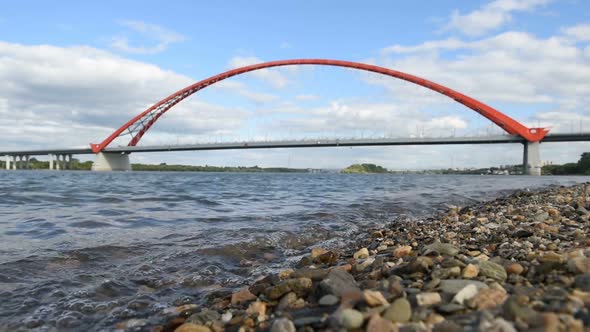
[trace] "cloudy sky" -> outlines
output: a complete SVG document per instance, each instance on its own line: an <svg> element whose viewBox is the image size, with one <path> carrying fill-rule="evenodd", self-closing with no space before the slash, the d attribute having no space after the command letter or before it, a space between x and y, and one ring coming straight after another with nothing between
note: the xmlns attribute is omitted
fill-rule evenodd
<svg viewBox="0 0 590 332"><path fill-rule="evenodd" d="M328 58L371 63L421 76L465 93L530 126L548 126L552 132L590 132L590 3L585 0L509 0L367 1L294 1L287 3L257 0L245 2L171 1L166 4L160 1L1 1L0 26L0 151L60 147L82 147L99 142L135 115L161 99L190 84L229 69L265 61L298 58ZM200 91L173 108L145 135L139 145L334 137L424 137L494 135L503 133L485 118L439 94L393 78L341 68L310 66L263 70L232 78ZM522 162L522 147L518 145L479 146L387 147L260 150L133 154L133 162L341 168L355 162L371 162L395 169L487 166ZM589 143L543 143L541 159L558 163L576 161L582 151L590 151ZM117 140L115 145L125 145L127 141Z"/></svg>

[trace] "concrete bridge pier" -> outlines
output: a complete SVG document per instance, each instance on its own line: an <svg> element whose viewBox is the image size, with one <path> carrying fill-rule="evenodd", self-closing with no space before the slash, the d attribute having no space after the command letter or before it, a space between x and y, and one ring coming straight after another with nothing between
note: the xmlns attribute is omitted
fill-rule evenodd
<svg viewBox="0 0 590 332"><path fill-rule="evenodd" d="M67 155L68 157L68 167L71 171L72 170L74 169L73 164L73 158L72 154Z"/></svg>
<svg viewBox="0 0 590 332"><path fill-rule="evenodd" d="M92 171L130 171L132 170L128 153L111 153L101 152L96 155L95 161L92 166Z"/></svg>
<svg viewBox="0 0 590 332"><path fill-rule="evenodd" d="M19 156L18 157L18 161L17 168L20 169L27 169L26 164L26 157L25 155L21 155Z"/></svg>
<svg viewBox="0 0 590 332"><path fill-rule="evenodd" d="M54 162L53 161L54 155L50 154L48 155L49 163L49 170L53 170L53 166Z"/></svg>
<svg viewBox="0 0 590 332"><path fill-rule="evenodd" d="M26 155L28 156L25 156L25 169L29 169L31 168L30 165L30 156Z"/></svg>
<svg viewBox="0 0 590 332"><path fill-rule="evenodd" d="M17 169L17 156L13 156L12 159L13 159L12 162L12 169L15 170Z"/></svg>
<svg viewBox="0 0 590 332"><path fill-rule="evenodd" d="M540 142L524 142L523 167L524 173L525 175L540 176L541 172L542 165L540 157Z"/></svg>
<svg viewBox="0 0 590 332"><path fill-rule="evenodd" d="M9 155L5 155L5 164L6 170L10 170L10 157Z"/></svg>
<svg viewBox="0 0 590 332"><path fill-rule="evenodd" d="M61 169L66 170L67 170L67 163L66 156L68 155L62 154L61 157Z"/></svg>

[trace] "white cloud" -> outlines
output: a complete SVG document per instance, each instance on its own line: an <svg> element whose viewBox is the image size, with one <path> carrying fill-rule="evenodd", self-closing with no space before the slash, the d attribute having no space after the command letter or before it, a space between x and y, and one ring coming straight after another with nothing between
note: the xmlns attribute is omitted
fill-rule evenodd
<svg viewBox="0 0 590 332"><path fill-rule="evenodd" d="M434 41L428 41L422 44L413 46L392 45L383 49L382 52L387 53L396 53L400 54L407 53L411 53L428 51L451 50L465 47L466 43L458 39L454 38L449 38L449 39Z"/></svg>
<svg viewBox="0 0 590 332"><path fill-rule="evenodd" d="M164 70L156 66L119 57L111 53L88 47L70 47L66 48L44 45L30 46L0 42L0 113L11 115L0 117L0 132L13 133L4 138L2 144L5 150L11 147L20 148L74 147L87 146L89 142L97 143L106 137L119 126L165 96L194 82L191 78ZM205 137L234 131L241 123L244 116L243 110L212 105L194 97L179 104L156 124L149 134L142 139L142 143L146 143L161 135L177 135L177 133Z"/></svg>
<svg viewBox="0 0 590 332"><path fill-rule="evenodd" d="M590 130L590 114L577 113L566 111L547 111L536 113L532 118L533 122L536 122L542 126L550 127L552 132L564 132L568 133L589 132Z"/></svg>
<svg viewBox="0 0 590 332"><path fill-rule="evenodd" d="M241 96L246 98L252 102L260 104L267 103L279 100L279 96L273 94L267 93L263 93L251 91L244 83L238 81L224 80L212 85L212 88L216 89L220 89L230 91L236 93Z"/></svg>
<svg viewBox="0 0 590 332"><path fill-rule="evenodd" d="M134 46L130 45L128 38L124 36L117 36L112 38L110 46L114 49L127 53L144 54L152 54L161 52L167 49L170 44L185 41L186 37L180 34L157 25L138 21L122 21L121 24L144 37L156 42L156 44L152 46Z"/></svg>
<svg viewBox="0 0 590 332"><path fill-rule="evenodd" d="M520 11L530 11L541 6L547 4L553 0L495 0L487 4L476 10L466 14L462 14L458 11L454 11L450 18L450 22L445 26L444 30L457 30L469 36L480 36L500 27L508 22L512 20L512 13Z"/></svg>
<svg viewBox="0 0 590 332"><path fill-rule="evenodd" d="M556 104L561 111L570 110L582 111L581 107L590 103L590 62L583 48L562 35L545 38L539 38L527 33L519 32L506 32L491 37L469 41L454 40L451 44L447 40L426 42L421 44L408 46L394 45L384 49L381 58L373 60L378 64L417 75L442 84L493 105L502 102L537 105ZM403 83L398 81L367 76L367 82L383 86L393 93L397 93L416 100L431 98L437 100L430 94L420 95ZM449 56L442 55L451 47L457 56Z"/></svg>
<svg viewBox="0 0 590 332"><path fill-rule="evenodd" d="M576 41L590 41L590 24L579 24L574 26L562 29L562 32L567 36L572 38Z"/></svg>
<svg viewBox="0 0 590 332"><path fill-rule="evenodd" d="M273 135L277 138L284 138L295 139L305 137L311 138L318 137L358 137L362 135L366 137L404 137L424 135L432 137L445 136L450 136L457 130L465 129L468 125L466 120L456 115L427 114L406 104L379 103L369 102L350 102L334 100L321 106L312 108L305 108L291 104L275 105L272 110L261 110L261 113L288 115L278 117L265 122L262 131Z"/></svg>
<svg viewBox="0 0 590 332"><path fill-rule="evenodd" d="M249 74L268 83L277 88L281 88L287 85L289 81L285 75L275 69L263 69L254 71ZM229 65L232 69L256 64L264 62L264 61L256 57L245 57L237 56L230 59Z"/></svg>

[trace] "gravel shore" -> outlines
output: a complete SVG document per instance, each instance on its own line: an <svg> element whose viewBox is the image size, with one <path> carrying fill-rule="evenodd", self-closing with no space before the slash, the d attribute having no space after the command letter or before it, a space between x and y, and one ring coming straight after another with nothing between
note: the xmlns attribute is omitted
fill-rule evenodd
<svg viewBox="0 0 590 332"><path fill-rule="evenodd" d="M557 187L537 192L520 192L492 201L466 207L451 207L446 213L421 220L397 219L385 228L368 230L356 247L345 250L329 248L315 248L294 267L254 282L248 287L231 293L222 291L211 294L204 305L189 304L164 310L165 320L155 331L338 331L342 330L375 331L590 331L590 183L569 187ZM130 320L117 325L122 330L142 329L138 321Z"/></svg>

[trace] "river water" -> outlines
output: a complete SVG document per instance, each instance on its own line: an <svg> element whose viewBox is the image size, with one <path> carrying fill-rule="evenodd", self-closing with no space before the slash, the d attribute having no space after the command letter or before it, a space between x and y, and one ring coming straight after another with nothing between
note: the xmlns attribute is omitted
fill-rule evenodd
<svg viewBox="0 0 590 332"><path fill-rule="evenodd" d="M494 198L515 190L540 188L552 185L567 185L587 181L588 177L453 176L316 174L238 173L190 173L140 172L116 173L27 171L0 171L0 330L31 329L39 331L62 330L112 330L115 323L131 318L157 320L163 308L186 303L199 303L211 292L236 288L257 277L295 263L314 245L336 246L364 227L388 222L401 215L419 217L444 209L447 204L463 205Z"/></svg>

